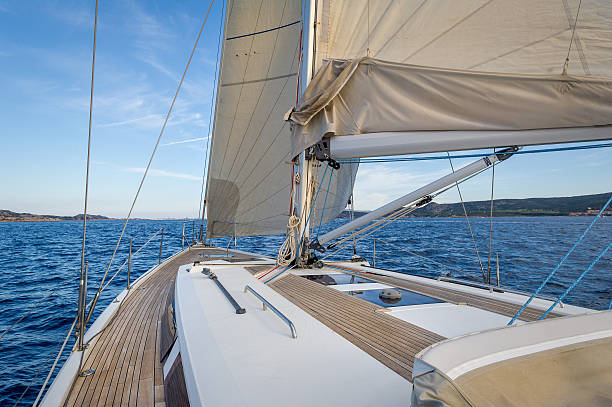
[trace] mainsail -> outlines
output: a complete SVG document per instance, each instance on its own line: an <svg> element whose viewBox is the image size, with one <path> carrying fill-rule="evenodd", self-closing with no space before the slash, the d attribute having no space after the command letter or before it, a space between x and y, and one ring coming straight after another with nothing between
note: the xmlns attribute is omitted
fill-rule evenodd
<svg viewBox="0 0 612 407"><path fill-rule="evenodd" d="M554 132L527 142L524 137L503 137L503 144L537 144L612 138L612 39L612 3L603 0L481 1L417 1L321 0L318 7L317 54L316 62L320 68L290 119L296 124L294 154L327 136L375 135L396 131L406 138L428 138L432 141L416 152L492 147L497 145L486 131L511 131L606 126L604 130L577 132L575 136L554 137ZM435 132L458 132L450 135Z"/></svg>
<svg viewBox="0 0 612 407"><path fill-rule="evenodd" d="M207 237L261 235L285 232L290 211L292 172L291 135L290 124L283 117L296 103L300 59L301 13L302 2L298 0L228 0L222 56L207 184ZM330 185L327 200L316 203L313 218L324 223L334 218L344 209L351 192L356 165L349 165L335 172ZM330 175L323 181L323 170L318 172L318 183L325 182L327 186ZM323 209L322 202L326 202L326 210Z"/></svg>

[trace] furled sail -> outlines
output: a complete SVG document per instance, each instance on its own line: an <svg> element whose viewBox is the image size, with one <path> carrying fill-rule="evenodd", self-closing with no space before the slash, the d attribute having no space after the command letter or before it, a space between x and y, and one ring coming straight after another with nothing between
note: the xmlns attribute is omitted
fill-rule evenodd
<svg viewBox="0 0 612 407"><path fill-rule="evenodd" d="M222 56L207 183L207 237L261 235L285 232L290 211L292 163L290 124L284 120L284 114L296 104L300 50L300 26L302 2L298 0L228 0ZM336 217L344 208L351 192L354 173L351 165L334 173L329 185L329 174L324 182L329 186L326 209L317 201L313 215L318 220L323 216L323 223ZM323 171L318 174L320 184Z"/></svg>
<svg viewBox="0 0 612 407"><path fill-rule="evenodd" d="M291 117L296 126L294 137L294 154L326 137L399 132L406 137L431 138L430 151L496 146L486 131L507 131L605 126L604 130L580 132L576 140L612 139L612 19L612 3L601 0L583 0L579 9L579 0L505 1L416 1L392 0L372 2L368 0L321 0L319 4L316 63L320 68ZM536 138L532 144L574 141L565 137L557 139L552 132L548 139ZM529 144L521 135L515 144ZM504 137L504 145L512 144L512 137ZM569 62L563 71L569 49ZM439 136L444 131L456 133Z"/></svg>

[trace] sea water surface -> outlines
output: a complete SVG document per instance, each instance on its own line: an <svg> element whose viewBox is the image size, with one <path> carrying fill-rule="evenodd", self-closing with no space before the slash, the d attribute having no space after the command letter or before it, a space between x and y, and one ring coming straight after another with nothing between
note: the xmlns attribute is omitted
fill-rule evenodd
<svg viewBox="0 0 612 407"><path fill-rule="evenodd" d="M64 221L60 222L0 222L0 334L19 321L0 341L0 406L32 405L76 315L80 262L82 222ZM462 218L408 218L396 222L356 242L356 252L373 263L373 238L382 239L376 241L376 266L402 272L435 277L451 272L453 276L482 282L482 273L466 221ZM492 277L494 281L498 254L502 286L533 292L570 248L593 219L585 217L494 218L491 249ZM612 240L612 218L601 218L545 288L543 294L560 295ZM130 222L110 269L107 281L127 258L129 239L133 239L134 252L140 247L163 226L162 260L181 249L184 220L135 220ZM101 220L88 222L86 259L89 265L89 300L93 296L108 265L124 221ZM566 298L565 302L595 309L607 309L612 298L612 252L608 252ZM133 258L131 281L159 262L161 233ZM237 238L237 249L274 256L284 236ZM485 272L489 263L489 219L473 218L471 222ZM122 270L102 294L94 318L126 287L126 270ZM328 259L348 259L353 253L353 246L350 241L346 247ZM187 223L186 232L190 239L197 234L200 222ZM59 370L75 340L71 338L54 374ZM322 227L321 233L348 221L340 219ZM215 239L214 244L225 248L233 239Z"/></svg>

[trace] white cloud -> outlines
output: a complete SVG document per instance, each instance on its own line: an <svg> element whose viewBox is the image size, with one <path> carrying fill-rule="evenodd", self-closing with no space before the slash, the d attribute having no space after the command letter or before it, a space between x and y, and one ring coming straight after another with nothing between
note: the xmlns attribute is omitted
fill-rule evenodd
<svg viewBox="0 0 612 407"><path fill-rule="evenodd" d="M155 176L175 178L181 179L194 180L201 181L202 177L189 174L179 173L162 170L158 169L154 169L150 168L147 175ZM132 167L128 168L123 169L129 172L144 173L146 169L144 168L139 168Z"/></svg>
<svg viewBox="0 0 612 407"><path fill-rule="evenodd" d="M385 165L375 164L362 164L357 175L354 191L356 209L365 210L371 210L383 205L420 187L448 173L447 171L437 171L425 173L410 171L400 168L396 168Z"/></svg>
<svg viewBox="0 0 612 407"><path fill-rule="evenodd" d="M135 124L142 124L145 122L146 127L157 127L161 126L161 121L163 118L161 114L152 114L141 117L120 121L107 123L97 126L103 128L121 126Z"/></svg>
<svg viewBox="0 0 612 407"><path fill-rule="evenodd" d="M182 144L193 143L206 140L210 137L201 137L199 138L195 138L177 141L169 142L162 145L164 146L168 146Z"/></svg>

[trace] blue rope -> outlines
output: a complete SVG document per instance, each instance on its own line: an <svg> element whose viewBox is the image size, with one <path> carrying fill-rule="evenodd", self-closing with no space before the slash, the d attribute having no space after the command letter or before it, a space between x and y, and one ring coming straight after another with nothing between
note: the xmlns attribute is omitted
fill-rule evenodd
<svg viewBox="0 0 612 407"><path fill-rule="evenodd" d="M612 310L612 298L608 307L608 310Z"/></svg>
<svg viewBox="0 0 612 407"><path fill-rule="evenodd" d="M287 266L286 268L279 272L275 275L268 279L269 280L264 281L264 284L266 284L272 280L286 271L293 266Z"/></svg>
<svg viewBox="0 0 612 407"><path fill-rule="evenodd" d="M338 159L339 162L344 163L376 163L393 162L416 161L441 160L448 160L449 156L425 156L423 157L400 157L378 158L360 158L359 160L351 159ZM612 147L612 143L606 143L602 144L593 144L581 146L551 148L528 150L523 150L511 153L515 155L524 154L529 154L549 152L555 152L592 149L605 148ZM462 154L450 156L451 159L458 158L476 158L489 156L492 153L476 153L472 154Z"/></svg>
<svg viewBox="0 0 612 407"><path fill-rule="evenodd" d="M317 238L319 237L323 219L324 217L324 213L326 205L327 199L331 184L334 168L332 167L329 180L327 189L322 210L321 217L319 225L317 232Z"/></svg>
<svg viewBox="0 0 612 407"><path fill-rule="evenodd" d="M590 230L595 223L601 216L603 212L608 206L612 201L612 194L608 200L586 229L570 249L541 284L528 300L527 300L513 317L507 325L513 324L531 302L540 292L558 270L565 261L583 239Z"/></svg>
<svg viewBox="0 0 612 407"><path fill-rule="evenodd" d="M299 245L296 247L301 248L303 241L305 233L307 227L314 208L316 204L317 199L327 172L328 166L326 166L321 181L318 188L312 205L309 212L306 223L301 236ZM289 266L269 279L264 282L266 284L293 266ZM330 177L331 179L331 174Z"/></svg>
<svg viewBox="0 0 612 407"><path fill-rule="evenodd" d="M612 243L610 243L592 262L580 275L567 289L555 302L552 306L550 306L547 310L539 319L543 319L556 307L581 280L603 256L612 246Z"/></svg>

